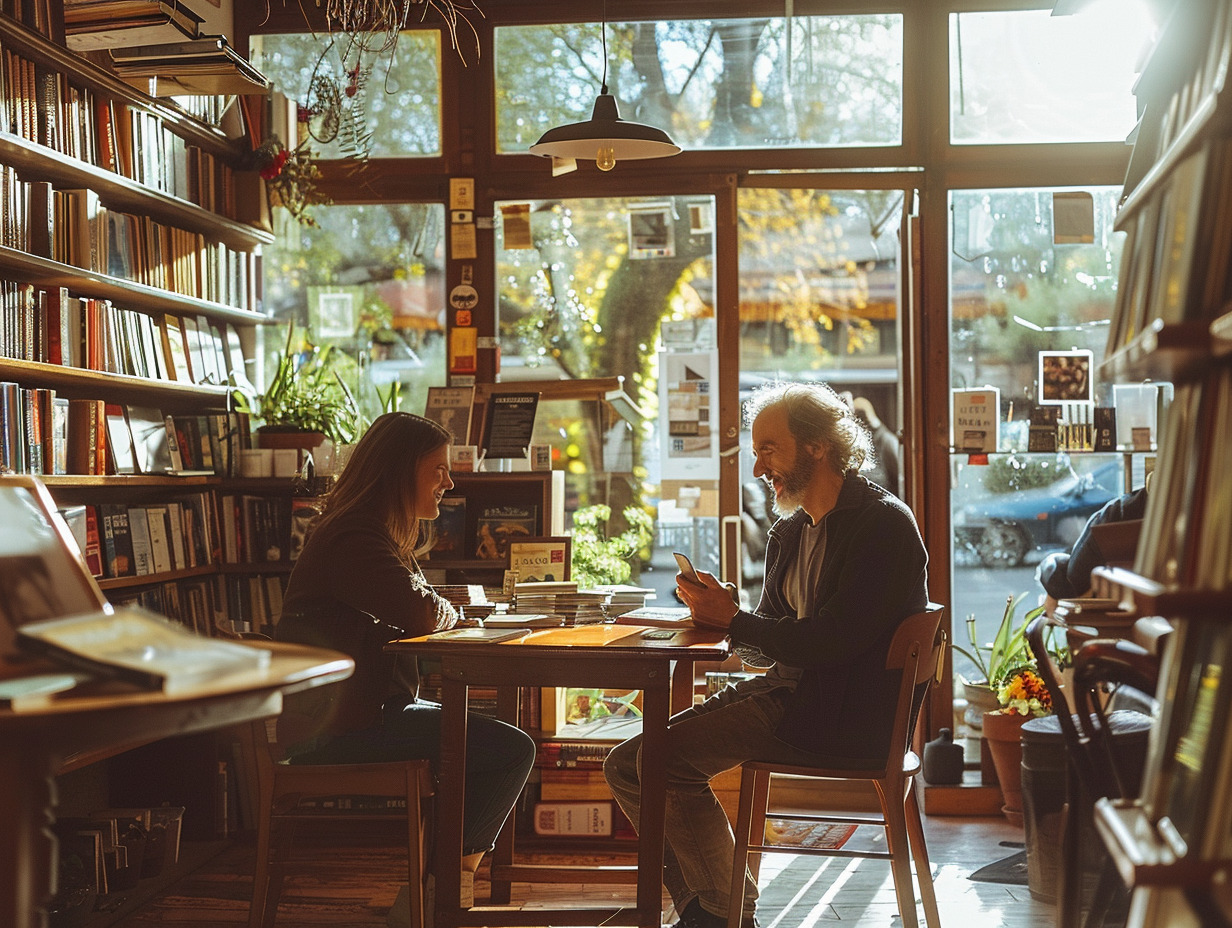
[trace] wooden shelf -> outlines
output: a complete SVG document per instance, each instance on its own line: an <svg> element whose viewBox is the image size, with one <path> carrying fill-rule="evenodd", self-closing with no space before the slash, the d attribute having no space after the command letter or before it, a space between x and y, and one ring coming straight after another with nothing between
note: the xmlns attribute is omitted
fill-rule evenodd
<svg viewBox="0 0 1232 928"><path fill-rule="evenodd" d="M1175 382L1192 379L1208 367L1212 344L1210 323L1204 319L1169 325L1157 320L1152 323L1130 343L1105 359L1101 366L1101 376L1110 381L1129 382L1143 380Z"/></svg>
<svg viewBox="0 0 1232 928"><path fill-rule="evenodd" d="M251 250L256 246L270 244L275 240L272 233L230 219L190 202L144 185L109 170L67 157L52 149L13 135L0 133L0 161L18 169L22 179L48 181L60 188L88 188L95 191L104 205L119 211L149 216L163 223L203 233L238 250Z"/></svg>
<svg viewBox="0 0 1232 928"><path fill-rule="evenodd" d="M1132 603L1136 614L1143 616L1155 615L1202 620L1232 622L1232 589L1218 590L1205 590L1171 587L1123 568L1096 567L1092 575L1123 591L1123 595Z"/></svg>
<svg viewBox="0 0 1232 928"><path fill-rule="evenodd" d="M42 258L8 247L0 246L0 273L22 282L49 288L66 287L75 294L110 300L121 308L143 309L149 312L170 312L176 314L204 315L211 319L246 325L270 323L263 314L185 295Z"/></svg>
<svg viewBox="0 0 1232 928"><path fill-rule="evenodd" d="M165 414L184 410L198 410L204 406L219 408L227 406L231 388L224 385L189 384L29 361L0 358L0 379L16 381L27 387L44 387L54 389L57 395L69 398L105 398L110 402L125 404L150 404L159 406ZM184 481L191 478L174 478Z"/></svg>
<svg viewBox="0 0 1232 928"><path fill-rule="evenodd" d="M1207 887L1214 873L1227 870L1232 862L1217 860L1198 860L1180 856L1138 805L1124 801L1101 798L1095 802L1094 813L1095 824L1123 881L1128 888L1148 886L1163 887Z"/></svg>

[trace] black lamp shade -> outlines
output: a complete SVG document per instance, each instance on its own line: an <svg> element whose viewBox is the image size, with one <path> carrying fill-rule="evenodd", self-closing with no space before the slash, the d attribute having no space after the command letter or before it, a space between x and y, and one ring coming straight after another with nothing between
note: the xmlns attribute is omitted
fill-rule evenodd
<svg viewBox="0 0 1232 928"><path fill-rule="evenodd" d="M599 148L610 148L615 161L636 160L666 157L678 154L681 150L663 130L649 126L620 119L615 98L611 94L602 93L596 98L591 119L585 122L564 125L549 130L528 150L534 154L562 159L595 160Z"/></svg>

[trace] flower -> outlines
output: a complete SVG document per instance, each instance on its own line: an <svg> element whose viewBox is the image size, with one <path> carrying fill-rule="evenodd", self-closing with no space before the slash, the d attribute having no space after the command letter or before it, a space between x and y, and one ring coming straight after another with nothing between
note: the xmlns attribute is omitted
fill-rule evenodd
<svg viewBox="0 0 1232 928"><path fill-rule="evenodd" d="M271 206L281 206L287 209L300 224L312 226L317 224L308 211L310 206L328 204L332 201L316 187L321 175L316 163L316 155L306 140L288 150L277 136L271 136L254 149L250 157L251 166L266 181Z"/></svg>
<svg viewBox="0 0 1232 928"><path fill-rule="evenodd" d="M1050 693L1035 670L1025 666L1014 672L997 691L998 701L1006 713L1025 716L1040 717L1052 714L1052 701Z"/></svg>

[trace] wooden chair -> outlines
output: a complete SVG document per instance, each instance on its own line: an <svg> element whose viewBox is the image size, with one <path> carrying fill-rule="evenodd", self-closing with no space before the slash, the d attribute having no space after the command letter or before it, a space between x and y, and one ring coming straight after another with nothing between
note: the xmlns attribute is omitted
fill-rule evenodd
<svg viewBox="0 0 1232 928"><path fill-rule="evenodd" d="M888 757L885 767L852 770L790 765L752 761L743 763L727 928L739 928L744 904L746 869L756 882L763 853L787 853L801 855L889 859L904 928L915 928L918 923L910 862L914 862L928 928L941 928L914 782L921 761L910 745L914 724L931 683L938 675L945 639L939 628L944 607L931 604L925 612L906 618L894 635L885 666L889 670L903 669ZM888 851L833 849L767 844L765 825L767 817L788 821L882 826L885 830ZM839 812L811 813L771 808L771 780L783 777L816 780L816 808L840 808ZM849 784L863 782L871 787L853 811ZM831 794L842 791L840 801Z"/></svg>
<svg viewBox="0 0 1232 928"><path fill-rule="evenodd" d="M275 921L290 848L293 844L296 825L305 821L350 821L360 828L376 819L405 818L407 825L408 879L412 928L421 928L424 923L425 824L424 808L434 793L434 780L429 760L419 760L343 765L292 765L284 762L276 742L268 735L273 726L262 720L250 724L253 765L256 774L258 819L256 859L249 928L271 928ZM405 801L405 809L392 809L387 812L307 811L298 808L300 799L345 796L387 796Z"/></svg>

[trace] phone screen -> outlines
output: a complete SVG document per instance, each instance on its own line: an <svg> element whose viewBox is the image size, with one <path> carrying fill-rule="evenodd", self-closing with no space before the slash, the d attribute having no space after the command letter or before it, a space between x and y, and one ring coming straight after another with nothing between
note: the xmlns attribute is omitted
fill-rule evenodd
<svg viewBox="0 0 1232 928"><path fill-rule="evenodd" d="M675 551L674 556L678 564L681 573L690 581L700 583L697 573L690 560L687 556Z"/></svg>

